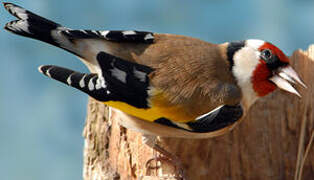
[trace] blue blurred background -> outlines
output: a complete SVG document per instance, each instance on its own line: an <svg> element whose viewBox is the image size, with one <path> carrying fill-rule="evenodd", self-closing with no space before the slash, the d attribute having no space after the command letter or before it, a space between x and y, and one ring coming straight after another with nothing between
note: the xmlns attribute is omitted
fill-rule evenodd
<svg viewBox="0 0 314 180"><path fill-rule="evenodd" d="M0 77L0 177L4 180L57 180L81 179L82 171L83 156L82 152L84 140L81 135L84 125L86 110L87 96L73 89L52 80L38 73L37 66L44 64L54 64L81 71L88 71L74 56L62 50L40 42L16 36L1 29L0 34L0 48L1 54ZM160 0L156 1L138 0L95 0L91 1L81 0L23 0L22 2L16 1L11 1L43 16L74 29L123 30L134 29L165 33L171 33L191 36L215 43L253 38L263 39L274 43L289 55L298 48L306 49L310 43L314 43L314 1L306 0L264 0L260 1L244 0L240 1L230 0ZM7 21L14 19L4 9L0 7L0 25L4 26Z"/></svg>

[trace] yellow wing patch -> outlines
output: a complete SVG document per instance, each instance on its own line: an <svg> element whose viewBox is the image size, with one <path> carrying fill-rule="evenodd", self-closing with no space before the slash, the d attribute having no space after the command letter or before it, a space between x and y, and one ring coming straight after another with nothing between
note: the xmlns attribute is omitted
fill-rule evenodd
<svg viewBox="0 0 314 180"><path fill-rule="evenodd" d="M146 109L142 108L137 108L126 103L118 101L108 101L103 103L107 105L120 110L128 114L132 115L141 119L153 122L154 121L160 118L165 118L170 120L174 122L187 122L195 120L197 116L189 114L185 108L179 105L173 105L169 103L169 102L161 92L156 92L149 98L150 106L149 104L150 107Z"/></svg>
<svg viewBox="0 0 314 180"><path fill-rule="evenodd" d="M142 108L137 108L126 103L118 101L108 101L103 103L109 106L120 110L126 113L142 119L149 121L153 121L157 119L161 118L160 114L156 112L157 111L153 108L144 109Z"/></svg>

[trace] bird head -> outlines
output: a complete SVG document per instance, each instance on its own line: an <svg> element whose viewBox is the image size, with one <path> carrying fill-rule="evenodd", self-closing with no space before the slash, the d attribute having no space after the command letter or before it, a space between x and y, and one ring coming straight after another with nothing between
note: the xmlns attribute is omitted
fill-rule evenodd
<svg viewBox="0 0 314 180"><path fill-rule="evenodd" d="M277 87L283 90L287 91L296 95L300 96L299 92L291 85L297 83L305 87L306 87L297 74L290 65L289 58L278 48L271 43L260 40L251 39L251 40L229 43L228 48L228 59L232 61L232 70L233 74L237 80L239 86L241 87L243 95L247 104L249 105L253 104L255 100L268 94L274 91Z"/></svg>

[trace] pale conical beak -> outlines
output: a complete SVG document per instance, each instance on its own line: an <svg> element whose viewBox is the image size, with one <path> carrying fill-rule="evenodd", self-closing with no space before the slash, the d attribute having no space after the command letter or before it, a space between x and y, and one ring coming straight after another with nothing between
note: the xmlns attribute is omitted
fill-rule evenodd
<svg viewBox="0 0 314 180"><path fill-rule="evenodd" d="M274 76L270 78L271 81L276 84L279 88L289 92L295 94L300 97L302 96L298 93L298 92L290 83L296 84L297 83L298 83L304 87L306 88L306 86L298 76L291 66L287 66L280 69L279 70Z"/></svg>

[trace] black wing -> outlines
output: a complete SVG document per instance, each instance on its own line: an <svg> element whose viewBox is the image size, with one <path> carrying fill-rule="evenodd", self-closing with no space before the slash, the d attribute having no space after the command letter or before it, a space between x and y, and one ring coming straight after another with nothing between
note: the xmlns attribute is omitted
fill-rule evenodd
<svg viewBox="0 0 314 180"><path fill-rule="evenodd" d="M95 39L99 38L100 39L104 39L109 41L122 42L146 43L148 44L153 43L154 39L154 36L152 32L138 31L131 30L123 31L114 30L108 31L85 30L63 30L62 33L71 40L72 39Z"/></svg>
<svg viewBox="0 0 314 180"><path fill-rule="evenodd" d="M99 101L120 101L139 108L149 108L147 98L148 100L149 81L148 74L154 70L149 67L130 62L108 54L104 52L100 52L97 57L101 70L101 74L90 74L77 72L61 67L49 65L39 67L39 69L43 74L53 79L57 80L82 91Z"/></svg>
<svg viewBox="0 0 314 180"><path fill-rule="evenodd" d="M241 118L243 114L243 110L241 106L241 105L234 106L224 105L220 107L196 119L195 121L186 123L175 123L167 119L163 118L159 119L155 121L154 122L173 127L193 132L204 133L212 132L217 130L222 129L233 124Z"/></svg>

